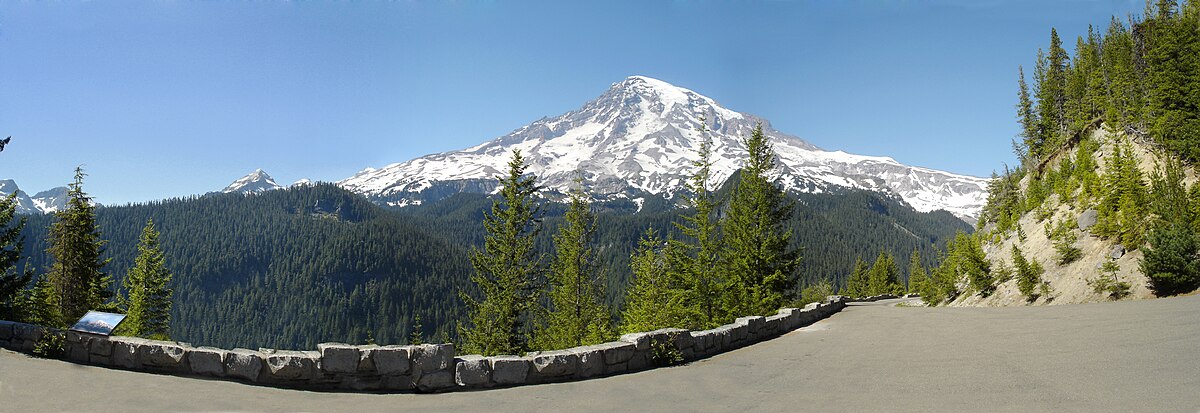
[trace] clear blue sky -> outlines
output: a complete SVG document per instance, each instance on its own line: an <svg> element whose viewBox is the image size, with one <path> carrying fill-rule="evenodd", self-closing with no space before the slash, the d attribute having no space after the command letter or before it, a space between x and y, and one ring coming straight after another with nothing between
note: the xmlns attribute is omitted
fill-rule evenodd
<svg viewBox="0 0 1200 413"><path fill-rule="evenodd" d="M1009 140L1017 133L1014 115L1017 65L1031 66L1037 49L1046 45L1053 25L1070 45L1092 24L1105 28L1111 16L1141 12L1142 0L1048 1L788 1L750 2L680 1L510 2L490 1L329 3L317 2L0 2L0 137L13 135L13 142L0 156L0 179L11 178L30 194L69 182L75 165L86 165L86 190L106 205L215 191L256 168L263 168L285 185L299 179L338 181L360 170L481 143L535 120L576 109L624 77L637 74L658 78L714 98L728 108L766 117L778 129L804 138L821 147L871 155L886 155L910 164L981 176L1012 162Z"/></svg>

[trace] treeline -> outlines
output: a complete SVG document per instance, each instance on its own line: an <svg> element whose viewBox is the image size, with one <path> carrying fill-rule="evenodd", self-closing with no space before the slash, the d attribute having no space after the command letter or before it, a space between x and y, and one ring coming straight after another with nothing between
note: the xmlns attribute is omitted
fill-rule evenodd
<svg viewBox="0 0 1200 413"><path fill-rule="evenodd" d="M1145 256L1141 266L1157 295L1169 295L1200 288L1199 235L1200 188L1186 186L1183 171L1200 158L1200 61L1200 3L1163 0L1150 4L1141 18L1112 19L1104 35L1089 27L1088 36L1077 38L1074 54L1069 56L1055 30L1051 30L1049 50L1038 52L1032 88L1026 82L1023 68L1018 68L1018 118L1021 140L1013 143L1022 165L994 177L978 228L993 230L979 237L993 237L1016 230L1019 241L1026 237L1016 221L1029 212L1039 221L1048 221L1056 204L1070 203L1076 210L1096 209L1099 220L1088 231L1131 249L1142 248ZM1005 265L992 271L985 266L972 266L957 276L973 275L978 290L986 295L985 281L1002 282L1016 276L1021 292L1031 300L1050 293L1048 285L1040 279L1044 264L1027 259L1019 247L1014 247L1012 267ZM1065 265L1079 258L1076 230L1065 222L1045 222L1045 232L1055 245L1057 265ZM1131 140L1147 143L1164 161L1148 175L1142 171ZM1102 143L1092 139L1091 130L1105 126L1113 138L1101 169L1095 160ZM1112 274L1114 266L1109 265L1092 280L1098 291L1114 288L1113 296L1123 295ZM950 262L972 262L970 249L948 248ZM959 293L944 280L936 297L951 297Z"/></svg>
<svg viewBox="0 0 1200 413"><path fill-rule="evenodd" d="M215 194L118 207L97 207L96 219L99 236L106 241L104 253L114 292L136 264L137 246L144 224L152 218L162 246L164 266L174 275L167 284L173 291L170 328L172 339L228 348L239 347L312 348L321 341L403 343L414 337L434 338L454 335L451 327L462 310L452 295L465 282L469 271L466 246L424 232L360 197L330 184L319 184L254 196ZM18 267L39 270L50 267L46 235L54 216L30 216L22 233L27 257ZM413 335L417 317L424 326Z"/></svg>
<svg viewBox="0 0 1200 413"><path fill-rule="evenodd" d="M741 315L768 315L784 305L789 288L794 284L799 255L782 223L791 215L792 203L767 176L774 168L775 156L760 127L742 141L749 153L728 203L718 204L711 193L709 143L704 140L684 197L691 212L675 223L683 237L662 239L649 229L632 258L633 278L617 328L612 310L603 304L601 273L596 271L594 246L595 219L581 189L573 191L565 221L554 238L554 254L547 269L535 248L535 237L541 229L540 212L534 197L538 192L534 177L525 175L526 164L519 151L514 151L507 175L500 180L500 192L485 219L486 236L483 248L472 252L474 289L464 289L461 294L470 311L469 319L459 327L466 351L487 354L518 354L532 349L547 350L602 342L615 338L616 332L648 331L667 327L702 329L721 325Z"/></svg>
<svg viewBox="0 0 1200 413"><path fill-rule="evenodd" d="M74 180L69 186L67 204L64 209L53 214L46 239L49 245L45 250L50 260L43 273L37 272L28 265L18 268L25 246L21 233L26 223L24 217L15 217L16 195L12 194L0 200L0 318L65 329L90 310L125 313L127 317L119 326L119 332L126 335L165 339L170 337L171 290L166 286L172 275L164 266L153 221L148 221L142 231L134 264L118 290L113 289L113 278L105 268L112 259L102 257L105 243L96 226L94 205L83 189L83 170L77 167ZM57 356L62 350L61 336L47 335L34 351L47 356Z"/></svg>

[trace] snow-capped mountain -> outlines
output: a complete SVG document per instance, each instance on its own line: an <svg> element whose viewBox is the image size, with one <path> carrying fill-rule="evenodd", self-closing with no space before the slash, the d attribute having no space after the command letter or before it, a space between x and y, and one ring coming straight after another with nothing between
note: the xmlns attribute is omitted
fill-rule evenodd
<svg viewBox="0 0 1200 413"><path fill-rule="evenodd" d="M227 193L255 194L284 188L275 182L271 176L261 169L256 170L245 176L235 181L220 192Z"/></svg>
<svg viewBox="0 0 1200 413"><path fill-rule="evenodd" d="M50 213L59 211L67 208L69 188L65 187L57 187L48 190L39 192L30 198L42 213Z"/></svg>
<svg viewBox="0 0 1200 413"><path fill-rule="evenodd" d="M16 199L17 203L15 212L18 214L39 214L52 213L63 209L66 207L68 187L58 187L48 190L40 192L31 197L17 186L16 182L10 179L8 180L0 180L0 196L7 196L15 192L17 193Z"/></svg>
<svg viewBox="0 0 1200 413"><path fill-rule="evenodd" d="M692 91L644 76L633 76L612 85L605 93L578 109L553 118L543 118L499 138L464 150L434 154L376 169L368 168L338 184L387 205L402 206L434 201L458 192L490 192L496 189L495 177L504 171L514 149L520 149L530 163L529 170L545 188L565 193L581 171L592 195L600 199L635 198L647 193L670 195L682 188L692 168L702 138L711 140L713 187L719 185L738 169L746 152L739 139L750 134L759 122L778 156L778 181L786 190L804 192L834 191L840 188L857 188L889 193L899 197L920 211L945 210L972 221L985 202L987 179L904 165L888 157L866 156L823 150L799 138L775 130L766 119L726 109L712 99ZM700 134L701 117L705 119L710 132Z"/></svg>

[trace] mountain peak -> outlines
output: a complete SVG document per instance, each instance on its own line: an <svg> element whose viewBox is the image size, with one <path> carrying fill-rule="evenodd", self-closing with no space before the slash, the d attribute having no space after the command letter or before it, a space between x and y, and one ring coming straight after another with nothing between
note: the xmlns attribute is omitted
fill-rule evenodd
<svg viewBox="0 0 1200 413"><path fill-rule="evenodd" d="M283 188L274 181L272 177L260 168L255 170L243 177L235 181L225 188L222 192L227 193L240 193L247 194L264 192Z"/></svg>
<svg viewBox="0 0 1200 413"><path fill-rule="evenodd" d="M864 189L895 194L920 211L946 209L970 221L984 202L986 183L984 179L907 166L886 157L866 156L823 150L797 137L775 130L767 120L725 108L712 99L688 89L645 76L631 76L614 84L597 98L572 111L557 116L539 119L506 135L464 150L434 154L376 169L366 169L338 184L380 203L397 206L435 201L457 192L491 192L497 189L494 177L503 172L513 149L522 149L529 164L528 172L537 176L540 185L549 190L566 193L581 170L589 184L591 195L598 199L637 198L649 194L672 196L687 180L703 139L712 145L712 186L720 185L738 169L747 153L741 138L749 136L759 124L778 155L777 181L786 191L822 192L845 188ZM701 135L702 120L708 132Z"/></svg>

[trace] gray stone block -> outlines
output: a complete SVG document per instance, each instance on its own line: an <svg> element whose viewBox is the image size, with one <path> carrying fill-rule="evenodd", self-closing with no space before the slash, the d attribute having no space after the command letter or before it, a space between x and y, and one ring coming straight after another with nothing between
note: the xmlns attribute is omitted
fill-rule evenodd
<svg viewBox="0 0 1200 413"><path fill-rule="evenodd" d="M454 373L448 369L431 373L423 373L420 377L417 383L417 388L422 391L437 391L447 389L455 386L455 380Z"/></svg>
<svg viewBox="0 0 1200 413"><path fill-rule="evenodd" d="M604 358L605 364L614 364L627 362L632 356L636 348L636 344L623 341L616 341L599 344L594 346L601 349Z"/></svg>
<svg viewBox="0 0 1200 413"><path fill-rule="evenodd" d="M578 360L578 367L576 373L576 377L584 378L596 376L604 374L605 362L603 356L603 349L596 346L584 346L567 350L576 354Z"/></svg>
<svg viewBox="0 0 1200 413"><path fill-rule="evenodd" d="M226 374L231 377L236 377L246 379L252 381L257 381L261 373L263 365L263 355L258 352L252 350L240 348L236 348L227 352L224 362Z"/></svg>
<svg viewBox="0 0 1200 413"><path fill-rule="evenodd" d="M496 356L487 358L491 362L492 372L492 378L495 383L500 385L523 384L527 382L531 361L525 358L514 356Z"/></svg>
<svg viewBox="0 0 1200 413"><path fill-rule="evenodd" d="M396 375L392 376L385 376L381 378L381 388L389 390L410 390L414 388L415 384L412 377L408 375Z"/></svg>
<svg viewBox="0 0 1200 413"><path fill-rule="evenodd" d="M348 344L336 343L322 343L317 346L320 353L320 369L325 372L334 373L355 373L358 369L361 360L359 348Z"/></svg>
<svg viewBox="0 0 1200 413"><path fill-rule="evenodd" d="M5 341L10 340L13 336L13 328L15 323L10 321L6 321L0 320L0 340Z"/></svg>
<svg viewBox="0 0 1200 413"><path fill-rule="evenodd" d="M416 353L413 358L415 368L422 373L427 373L450 369L453 364L453 360L455 351L452 344L425 344L416 347Z"/></svg>
<svg viewBox="0 0 1200 413"><path fill-rule="evenodd" d="M401 375L409 373L411 369L411 363L410 356L412 347L408 346L401 346L389 345L370 350L371 358L377 373L383 375Z"/></svg>
<svg viewBox="0 0 1200 413"><path fill-rule="evenodd" d="M491 366L489 362L485 357L478 355L466 355L455 359L455 381L459 386L470 387L485 387L491 385Z"/></svg>
<svg viewBox="0 0 1200 413"><path fill-rule="evenodd" d="M760 316L749 316L745 317L740 317L735 320L735 324L745 325L747 328L747 334L749 339L756 340L762 332L763 327L765 323L765 319Z"/></svg>
<svg viewBox="0 0 1200 413"><path fill-rule="evenodd" d="M224 361L227 352L225 350L208 347L197 348L189 349L187 358L190 371L195 374L217 376L224 376Z"/></svg>
<svg viewBox="0 0 1200 413"><path fill-rule="evenodd" d="M320 357L320 353L314 352L278 350L273 353L266 355L265 359L271 379L284 380L307 380L313 377L315 368L317 361Z"/></svg>
<svg viewBox="0 0 1200 413"><path fill-rule="evenodd" d="M637 333L630 333L621 336L619 340L625 342L634 343L636 350L649 350L651 343L651 338L649 333L643 332Z"/></svg>
<svg viewBox="0 0 1200 413"><path fill-rule="evenodd" d="M150 341L145 339L132 337L110 337L113 346L111 360L112 365L128 369L136 369L141 366L138 357L138 348L144 343Z"/></svg>
<svg viewBox="0 0 1200 413"><path fill-rule="evenodd" d="M360 356L357 368L357 373L362 374L376 374L377 372L374 365L372 354L375 349L380 347L377 345L366 345L364 346L358 346Z"/></svg>
<svg viewBox="0 0 1200 413"><path fill-rule="evenodd" d="M172 342L150 340L139 345L137 349L137 354L138 362L143 366L171 370L177 369L183 366L185 351L184 347L178 343Z"/></svg>
<svg viewBox="0 0 1200 413"><path fill-rule="evenodd" d="M105 357L111 357L113 349L113 344L110 337L95 337L90 341L89 353L93 355Z"/></svg>
<svg viewBox="0 0 1200 413"><path fill-rule="evenodd" d="M532 360L533 367L532 371L538 379L544 379L557 377L574 375L578 370L578 366L579 358L577 354L565 350L531 353L529 356Z"/></svg>
<svg viewBox="0 0 1200 413"><path fill-rule="evenodd" d="M65 335L64 347L65 347L67 360L80 363L89 363L89 348L92 337L90 334L82 333L75 331L67 331Z"/></svg>

